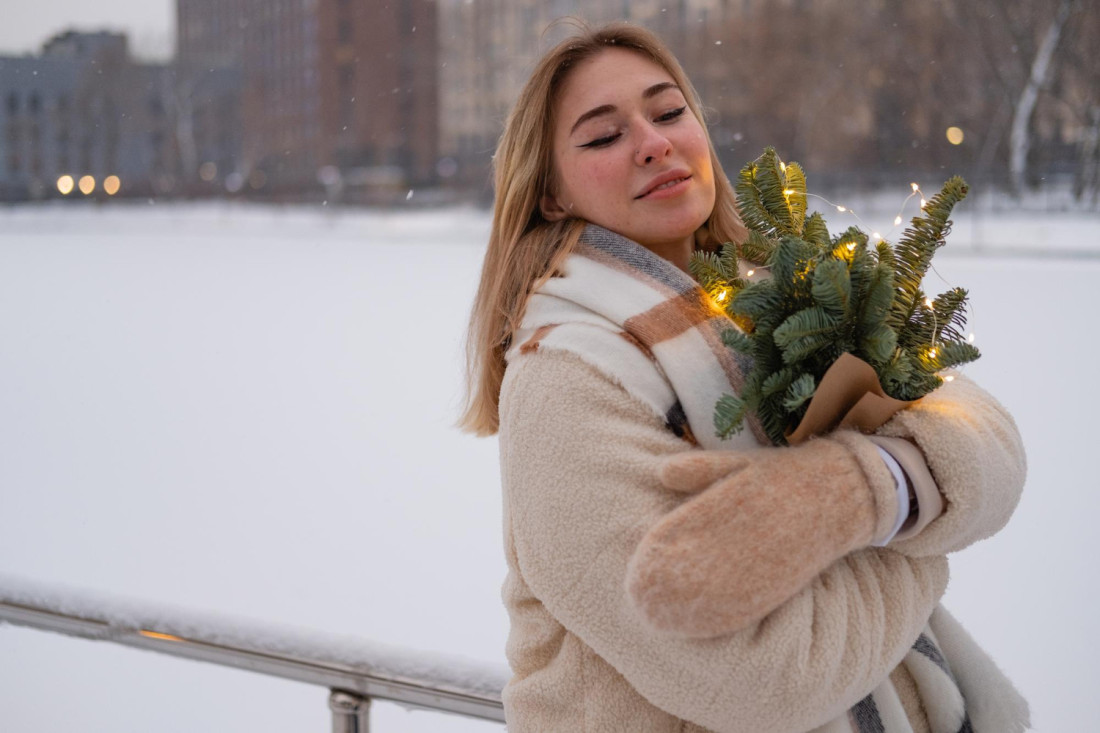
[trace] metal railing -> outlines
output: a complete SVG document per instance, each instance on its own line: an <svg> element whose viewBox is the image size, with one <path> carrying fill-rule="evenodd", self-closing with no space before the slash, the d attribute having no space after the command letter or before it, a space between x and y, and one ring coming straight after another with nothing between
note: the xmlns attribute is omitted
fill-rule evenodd
<svg viewBox="0 0 1100 733"><path fill-rule="evenodd" d="M506 667L483 665L453 657L396 649L337 635L324 634L155 605L0 575L0 622L163 653L329 688L329 705L333 718L333 733L368 733L371 699L392 701L405 706L449 713L490 721L505 722L500 693L508 674Z"/></svg>

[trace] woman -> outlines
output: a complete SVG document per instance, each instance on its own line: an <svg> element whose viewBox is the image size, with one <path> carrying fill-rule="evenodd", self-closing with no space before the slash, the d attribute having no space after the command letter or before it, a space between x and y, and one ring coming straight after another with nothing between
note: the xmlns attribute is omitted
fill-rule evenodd
<svg viewBox="0 0 1100 733"><path fill-rule="evenodd" d="M897 415L872 437L842 430L793 448L769 448L749 431L722 445L711 437L710 414L718 395L738 388L741 371L716 336L728 325L685 272L692 249L743 239L734 197L707 134L693 90L678 64L653 35L634 26L614 25L577 34L545 55L522 92L497 149L494 224L470 327L471 391L463 426L484 436L499 432L509 575L502 593L513 624L506 652L515 675L503 693L510 732L528 731L923 732L1005 733L1027 726L1027 703L959 625L937 605L948 581L946 555L1003 527L1017 502L1025 474L1022 447L1011 417L990 397L962 376Z"/></svg>

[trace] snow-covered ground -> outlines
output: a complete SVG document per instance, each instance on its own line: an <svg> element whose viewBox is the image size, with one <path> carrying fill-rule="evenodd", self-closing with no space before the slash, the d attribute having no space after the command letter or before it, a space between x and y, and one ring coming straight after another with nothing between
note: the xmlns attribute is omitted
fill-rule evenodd
<svg viewBox="0 0 1100 733"><path fill-rule="evenodd" d="M0 209L0 572L78 586L502 663L507 622L498 591L504 575L495 441L473 439L452 429L460 396L461 338L489 227L487 214L467 209L389 214L296 208L156 204L85 208L40 206ZM935 269L948 282L970 288L975 308L971 323L984 357L966 370L1004 402L1018 419L1029 451L1029 480L1022 504L1006 531L956 556L946 603L1015 680L1032 703L1035 729L1047 733L1091 730L1100 716L1096 615L1099 495L1087 427L1100 409L1092 381L1100 352L1091 323L1100 262L1096 214L963 214ZM193 662L7 626L0 628L0 730L306 731L329 727L325 690ZM379 731L500 731L502 726L376 703L372 720Z"/></svg>

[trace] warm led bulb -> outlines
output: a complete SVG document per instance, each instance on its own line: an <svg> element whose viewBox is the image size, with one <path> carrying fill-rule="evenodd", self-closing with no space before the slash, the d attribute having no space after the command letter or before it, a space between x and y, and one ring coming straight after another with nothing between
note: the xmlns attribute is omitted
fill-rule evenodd
<svg viewBox="0 0 1100 733"><path fill-rule="evenodd" d="M902 222L902 218L900 215L895 217L894 222L894 226L899 226Z"/></svg>
<svg viewBox="0 0 1100 733"><path fill-rule="evenodd" d="M967 338L967 339L969 343L973 343L975 339L975 337L974 333L970 333Z"/></svg>
<svg viewBox="0 0 1100 733"><path fill-rule="evenodd" d="M919 187L917 183L913 182L911 185L912 190L915 194L919 189Z"/></svg>
<svg viewBox="0 0 1100 733"><path fill-rule="evenodd" d="M752 277L755 273L755 269L751 269L746 273L746 277Z"/></svg>
<svg viewBox="0 0 1100 733"><path fill-rule="evenodd" d="M932 309L933 307L933 302L930 298L926 298L924 302L924 303L927 308Z"/></svg>
<svg viewBox="0 0 1100 733"><path fill-rule="evenodd" d="M933 358L933 360L936 356L937 352L938 351L934 348L930 350L928 354L929 358Z"/></svg>
<svg viewBox="0 0 1100 733"><path fill-rule="evenodd" d="M950 382L954 380L954 376L952 376L948 375L950 376L945 376L944 379L945 382Z"/></svg>
<svg viewBox="0 0 1100 733"><path fill-rule="evenodd" d="M881 233L877 232L872 232L872 237L877 240L882 239Z"/></svg>
<svg viewBox="0 0 1100 733"><path fill-rule="evenodd" d="M785 189L784 192L783 192L785 196L789 196L795 193L795 189Z"/></svg>
<svg viewBox="0 0 1100 733"><path fill-rule="evenodd" d="M923 209L926 207L927 203L926 199L922 197L920 203L920 208Z"/></svg>
<svg viewBox="0 0 1100 733"><path fill-rule="evenodd" d="M847 211L846 207L838 205L837 207L837 211L842 213L846 211Z"/></svg>

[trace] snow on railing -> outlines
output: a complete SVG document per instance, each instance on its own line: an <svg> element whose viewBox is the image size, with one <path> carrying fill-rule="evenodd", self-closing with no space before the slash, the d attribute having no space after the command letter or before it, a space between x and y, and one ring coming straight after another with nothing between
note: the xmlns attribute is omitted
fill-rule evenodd
<svg viewBox="0 0 1100 733"><path fill-rule="evenodd" d="M501 691L510 673L505 666L474 662L457 656L403 649L350 636L305 630L272 623L176 607L0 574L0 621L95 640L100 640L327 687L331 690L329 702L334 718L334 731L366 733L370 699L384 699L408 706L503 722Z"/></svg>

